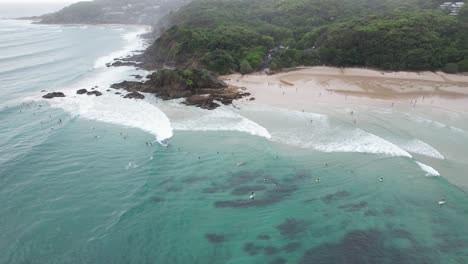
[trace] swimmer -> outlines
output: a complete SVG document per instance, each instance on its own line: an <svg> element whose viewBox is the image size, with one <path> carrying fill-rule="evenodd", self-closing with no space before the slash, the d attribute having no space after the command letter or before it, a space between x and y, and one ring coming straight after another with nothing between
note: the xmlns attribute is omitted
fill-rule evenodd
<svg viewBox="0 0 468 264"><path fill-rule="evenodd" d="M315 181L317 182L315 183L319 183L320 181L320 179L318 177Z"/></svg>
<svg viewBox="0 0 468 264"><path fill-rule="evenodd" d="M250 196L250 198L252 201L255 197L255 192L252 192Z"/></svg>
<svg viewBox="0 0 468 264"><path fill-rule="evenodd" d="M382 176L379 180L379 182L383 182L384 180L384 178Z"/></svg>

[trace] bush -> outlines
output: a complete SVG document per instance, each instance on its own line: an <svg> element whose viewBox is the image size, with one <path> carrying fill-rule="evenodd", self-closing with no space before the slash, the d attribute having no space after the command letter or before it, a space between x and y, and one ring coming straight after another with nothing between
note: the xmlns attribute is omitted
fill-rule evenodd
<svg viewBox="0 0 468 264"><path fill-rule="evenodd" d="M243 60L240 64L240 73L243 74L247 74L253 72L253 69L247 60Z"/></svg>
<svg viewBox="0 0 468 264"><path fill-rule="evenodd" d="M442 70L447 73L457 73L458 71L458 65L454 63L449 63L447 64L446 64L444 68Z"/></svg>
<svg viewBox="0 0 468 264"><path fill-rule="evenodd" d="M468 72L468 59L467 59L460 61L458 64L458 71L461 72Z"/></svg>
<svg viewBox="0 0 468 264"><path fill-rule="evenodd" d="M222 50L216 50L216 51L204 53L206 54L201 58L201 62L210 70L216 72L220 74L228 74L235 70L235 65L234 60L231 55L230 55L226 52Z"/></svg>

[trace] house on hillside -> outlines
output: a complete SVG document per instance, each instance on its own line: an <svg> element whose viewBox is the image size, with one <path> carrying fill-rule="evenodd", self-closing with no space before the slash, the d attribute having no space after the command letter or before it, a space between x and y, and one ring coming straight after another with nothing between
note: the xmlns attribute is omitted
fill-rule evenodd
<svg viewBox="0 0 468 264"><path fill-rule="evenodd" d="M465 3L463 2L445 2L439 6L442 9L450 11L449 15L454 16L458 15L459 12L462 7L463 9L463 7Z"/></svg>

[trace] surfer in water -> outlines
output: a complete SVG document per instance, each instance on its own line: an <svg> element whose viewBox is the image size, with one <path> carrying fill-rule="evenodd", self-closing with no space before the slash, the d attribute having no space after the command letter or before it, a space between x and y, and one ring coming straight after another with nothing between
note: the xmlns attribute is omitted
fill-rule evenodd
<svg viewBox="0 0 468 264"><path fill-rule="evenodd" d="M255 192L251 192L250 199L253 200L254 200L255 196Z"/></svg>
<svg viewBox="0 0 468 264"><path fill-rule="evenodd" d="M382 176L379 180L379 182L383 182L384 180L384 178Z"/></svg>
<svg viewBox="0 0 468 264"><path fill-rule="evenodd" d="M439 206L442 206L446 203L445 196L442 196L440 201L438 202Z"/></svg>

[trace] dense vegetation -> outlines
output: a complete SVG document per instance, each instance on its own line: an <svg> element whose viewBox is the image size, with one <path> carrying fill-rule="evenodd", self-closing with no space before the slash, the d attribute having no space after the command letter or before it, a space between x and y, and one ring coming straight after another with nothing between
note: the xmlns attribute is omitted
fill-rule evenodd
<svg viewBox="0 0 468 264"><path fill-rule="evenodd" d="M168 28L147 52L148 57L157 63L172 63L180 65L202 66L222 74L233 72L249 73L265 66L275 69L305 65L319 65L375 67L390 70L431 70L444 69L451 72L468 71L468 6L464 8L458 16L449 16L447 12L438 8L440 1L434 0L196 0L170 16L172 26Z"/></svg>

